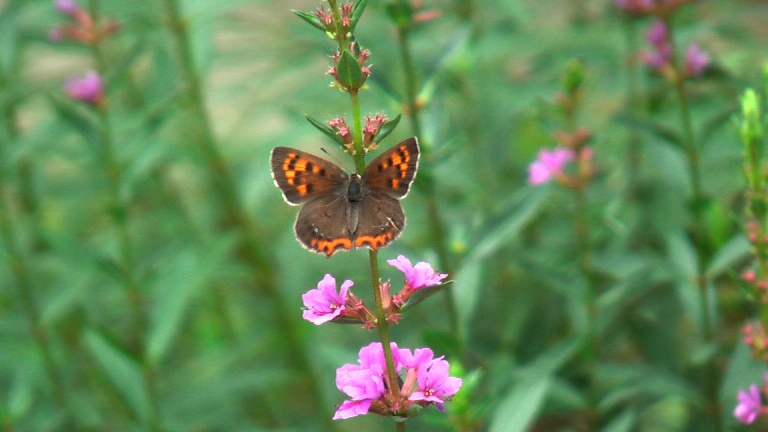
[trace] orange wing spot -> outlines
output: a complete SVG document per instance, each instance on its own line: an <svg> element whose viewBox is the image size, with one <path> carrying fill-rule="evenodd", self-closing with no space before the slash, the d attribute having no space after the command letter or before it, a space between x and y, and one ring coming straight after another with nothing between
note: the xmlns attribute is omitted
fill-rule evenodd
<svg viewBox="0 0 768 432"><path fill-rule="evenodd" d="M408 176L408 165L404 164L399 167L400 172L400 176L403 180L404 179Z"/></svg>
<svg viewBox="0 0 768 432"><path fill-rule="evenodd" d="M391 157L394 166L395 165L399 165L403 163L403 159L397 154L393 154Z"/></svg>
<svg viewBox="0 0 768 432"><path fill-rule="evenodd" d="M378 250L378 246L384 246L390 242L393 238L393 233L386 233L378 236L360 236L356 238L355 243L355 247L362 247L366 245L370 246L374 251Z"/></svg>
<svg viewBox="0 0 768 432"><path fill-rule="evenodd" d="M315 248L319 252L326 253L329 257L340 247L348 250L352 248L352 243L351 239L347 238L341 238L328 241L313 239L310 243L310 247Z"/></svg>
<svg viewBox="0 0 768 432"><path fill-rule="evenodd" d="M295 153L288 153L286 159L285 159L282 167L284 172L289 172L293 171L294 167L291 167L291 164L298 159L298 155Z"/></svg>
<svg viewBox="0 0 768 432"><path fill-rule="evenodd" d="M308 186L305 184L301 184L303 185L297 185L296 188L297 192L301 195L306 195L308 191Z"/></svg>
<svg viewBox="0 0 768 432"><path fill-rule="evenodd" d="M392 180L391 178L391 186L394 190L395 189L399 188L399 185L400 181L398 180L393 178Z"/></svg>

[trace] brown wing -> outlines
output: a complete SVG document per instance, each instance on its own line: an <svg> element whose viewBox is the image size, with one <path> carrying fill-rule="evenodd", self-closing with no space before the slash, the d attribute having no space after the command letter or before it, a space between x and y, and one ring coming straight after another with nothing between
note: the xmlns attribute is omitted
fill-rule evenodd
<svg viewBox="0 0 768 432"><path fill-rule="evenodd" d="M295 227L296 236L300 242L306 249L318 253L324 253L329 257L336 251L340 249L352 249L353 242L348 228L347 211L348 202L345 196L334 193L319 197L306 203L297 216Z"/></svg>
<svg viewBox="0 0 768 432"><path fill-rule="evenodd" d="M270 161L273 180L282 193L286 202L292 205L296 205L310 200L323 194L337 190L345 183L348 177L347 173L332 162L302 151L285 147L275 147L271 154Z"/></svg>
<svg viewBox="0 0 768 432"><path fill-rule="evenodd" d="M382 191L374 190L364 197L360 204L360 211L354 242L355 247L366 247L375 251L380 247L386 246L397 238L405 227L405 216L399 201Z"/></svg>
<svg viewBox="0 0 768 432"><path fill-rule="evenodd" d="M365 184L383 191L392 197L400 199L406 196L416 175L420 153L417 139L413 137L405 140L378 156L366 167L362 176Z"/></svg>

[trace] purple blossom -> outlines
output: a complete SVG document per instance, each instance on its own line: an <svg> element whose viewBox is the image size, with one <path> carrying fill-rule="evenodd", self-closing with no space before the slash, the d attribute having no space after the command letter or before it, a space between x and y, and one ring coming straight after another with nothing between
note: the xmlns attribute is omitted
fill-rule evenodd
<svg viewBox="0 0 768 432"><path fill-rule="evenodd" d="M693 77L700 77L709 64L710 60L709 55L696 44L691 44L688 48L685 55L685 69L688 76Z"/></svg>
<svg viewBox="0 0 768 432"><path fill-rule="evenodd" d="M352 400L347 400L343 402L334 415L333 419L345 419L360 415L366 415L373 402L383 396L386 390L381 372L379 372L356 365L345 365L337 369L336 378L336 384L338 389L349 396Z"/></svg>
<svg viewBox="0 0 768 432"><path fill-rule="evenodd" d="M349 280L344 281L338 293L336 290L336 280L330 274L326 274L324 278L317 284L317 289L313 289L302 295L304 305L307 309L303 311L303 318L317 325L330 321L341 315L345 309L345 300L350 287L353 285L353 281Z"/></svg>
<svg viewBox="0 0 768 432"><path fill-rule="evenodd" d="M414 404L425 406L434 404L444 412L443 403L451 399L461 386L461 379L448 376L449 364L443 358L433 359L433 351L428 348L415 349L413 353L408 349L399 349L395 343L391 344L392 351L398 382L393 384L389 380L382 344L375 342L360 349L358 364L346 364L336 370L336 387L351 398L341 404L334 415L333 419L344 419L366 414L371 411L384 415L402 410L408 411L409 407ZM391 391L395 386L399 387L399 392ZM417 391L413 391L417 384ZM402 373L405 366L406 372Z"/></svg>
<svg viewBox="0 0 768 432"><path fill-rule="evenodd" d="M440 285L447 275L438 273L433 269L429 263L425 262L420 262L413 266L410 260L400 254L397 258L386 262L404 273L406 284L411 290L415 290L426 287Z"/></svg>
<svg viewBox="0 0 768 432"><path fill-rule="evenodd" d="M420 366L418 374L418 378L419 390L414 392L410 395L409 400L418 401L433 402L443 413L445 410L443 402L451 399L459 390L462 384L462 379L449 376L449 363L441 357Z"/></svg>
<svg viewBox="0 0 768 432"><path fill-rule="evenodd" d="M557 175L562 173L566 163L574 159L575 155L571 149L562 148L558 148L552 151L541 150L538 155L538 159L529 165L529 183L533 185L539 185L545 183Z"/></svg>
<svg viewBox="0 0 768 432"><path fill-rule="evenodd" d="M646 34L646 38L653 47L654 51L643 53L643 60L652 68L658 71L662 70L671 63L672 53L667 26L660 20L655 20L650 29Z"/></svg>
<svg viewBox="0 0 768 432"><path fill-rule="evenodd" d="M92 70L87 72L83 78L73 77L67 80L66 87L67 94L72 98L78 100L94 105L98 104L102 101L103 95L103 87L102 80L98 73Z"/></svg>
<svg viewBox="0 0 768 432"><path fill-rule="evenodd" d="M69 16L74 17L80 8L74 0L54 0L54 7L60 12Z"/></svg>
<svg viewBox="0 0 768 432"><path fill-rule="evenodd" d="M663 21L659 20L655 20L650 28L646 34L646 38L656 49L665 47L669 45L668 34L668 30L666 26Z"/></svg>
<svg viewBox="0 0 768 432"><path fill-rule="evenodd" d="M746 424L752 424L762 412L763 408L761 401L761 396L757 385L753 384L750 387L748 392L741 390L738 393L737 398L739 403L734 410L734 415L739 422Z"/></svg>

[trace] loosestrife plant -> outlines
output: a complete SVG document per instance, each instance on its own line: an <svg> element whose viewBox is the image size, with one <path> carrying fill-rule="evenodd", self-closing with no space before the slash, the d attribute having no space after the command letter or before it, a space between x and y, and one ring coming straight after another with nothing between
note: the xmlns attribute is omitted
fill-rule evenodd
<svg viewBox="0 0 768 432"><path fill-rule="evenodd" d="M326 274L316 287L302 296L305 308L302 318L316 325L331 323L359 323L364 328L378 330L380 340L360 349L358 363L345 365L336 370L336 385L348 398L338 408L333 419L344 419L370 413L405 418L413 416L422 408L433 405L444 412L444 406L460 389L463 380L449 375L450 364L442 357L436 357L430 348L406 349L389 340L388 325L397 323L404 307L415 293L429 289L438 290L448 275L437 272L426 261L415 264L402 255L387 262L404 273L403 288L393 296L390 282L380 282L378 275L378 250L394 240L404 224L399 203L380 207L377 212L391 212L387 216L389 223L381 237L361 235L361 224L366 223L365 193L373 194L376 187L392 190L396 198L403 198L415 174L418 158L418 144L414 138L405 141L386 153L386 160L376 160L379 173L396 166L398 175L384 179L386 184L378 185L378 178L372 180L364 158L398 123L400 116L390 120L381 113L363 118L360 112L359 93L364 90L371 70L367 62L371 54L353 35L367 4L366 0L351 4L330 0L313 13L295 11L298 16L336 42L338 49L332 57L333 64L328 73L333 79L332 86L349 95L353 113L351 122L339 116L326 124L307 117L315 127L340 145L344 151L354 158L357 172L349 177L340 196L344 205L337 216L340 223L351 228L341 228L339 238L326 238L320 229L334 230L333 226L325 226L309 215L301 215L313 202L308 203L299 215L296 227L298 239L309 249L330 256L338 249L350 249L354 246L368 248L374 301L370 309L360 297L352 293L353 280L344 280L339 286L334 276ZM301 177L305 171L324 178L327 167L318 167L323 161L313 156L284 148L273 152L272 168L278 185L289 203L300 203L302 196L311 194L317 185ZM404 422L396 422L397 430L405 430ZM274 160L277 151L281 162Z"/></svg>
<svg viewBox="0 0 768 432"><path fill-rule="evenodd" d="M747 185L746 228L748 238L752 246L753 262L742 274L742 278L750 289L749 296L759 307L761 319L746 324L743 328L744 343L750 347L753 357L768 363L768 337L765 330L768 323L768 188L765 175L766 170L763 122L759 98L755 90L749 89L743 95L741 101L742 111L740 129L740 134L744 147L744 172ZM737 404L733 412L737 421L746 424L751 424L768 412L768 406L762 402L768 397L768 372L765 373L763 385L752 384L747 390L740 390L737 394Z"/></svg>

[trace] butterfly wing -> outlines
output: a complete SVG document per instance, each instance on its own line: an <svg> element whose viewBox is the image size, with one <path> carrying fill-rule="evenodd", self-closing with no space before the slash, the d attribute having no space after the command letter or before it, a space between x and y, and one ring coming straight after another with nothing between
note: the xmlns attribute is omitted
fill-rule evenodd
<svg viewBox="0 0 768 432"><path fill-rule="evenodd" d="M375 251L380 247L386 246L397 238L405 226L405 215L398 199L394 198L384 191L375 189L363 197L360 203L359 215L357 227L354 237L354 246L359 247L366 247Z"/></svg>
<svg viewBox="0 0 768 432"><path fill-rule="evenodd" d="M417 139L413 137L401 142L377 157L365 168L362 178L365 184L372 188L380 190L393 198L400 199L406 196L416 175L420 156L420 152Z"/></svg>
<svg viewBox="0 0 768 432"><path fill-rule="evenodd" d="M302 151L285 147L277 147L271 153L270 162L273 180L282 193L285 201L289 204L294 205L300 204L311 200L326 193L339 190L345 183L348 177L347 173L332 162Z"/></svg>
<svg viewBox="0 0 768 432"><path fill-rule="evenodd" d="M298 239L305 248L316 253L324 253L329 257L340 248L348 250L352 248L353 242L349 231L347 217L347 207L349 203L344 194L331 193L318 197L306 203L298 214L295 225L295 232ZM361 203L352 203L358 205Z"/></svg>

